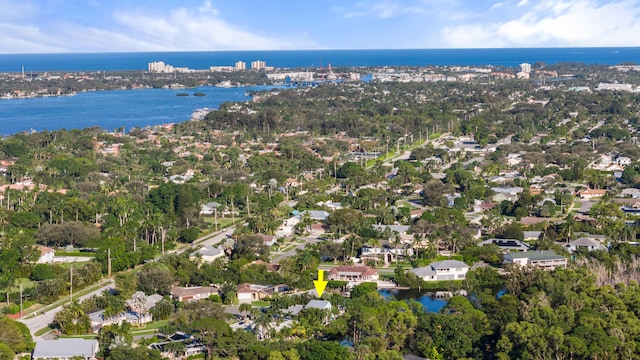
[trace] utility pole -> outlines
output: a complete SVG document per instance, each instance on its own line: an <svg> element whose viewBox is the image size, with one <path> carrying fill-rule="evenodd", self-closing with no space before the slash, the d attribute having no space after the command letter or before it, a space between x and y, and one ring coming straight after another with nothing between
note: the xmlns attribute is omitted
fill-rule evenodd
<svg viewBox="0 0 640 360"><path fill-rule="evenodd" d="M70 299L72 302L73 298L73 265L71 265L70 268Z"/></svg>
<svg viewBox="0 0 640 360"><path fill-rule="evenodd" d="M22 318L23 314L23 296L22 291L23 293L23 287L21 283L20 286L20 318Z"/></svg>
<svg viewBox="0 0 640 360"><path fill-rule="evenodd" d="M231 210L232 220L232 224L235 225L235 221L234 208L234 198L235 197L231 196L231 204L232 212Z"/></svg>

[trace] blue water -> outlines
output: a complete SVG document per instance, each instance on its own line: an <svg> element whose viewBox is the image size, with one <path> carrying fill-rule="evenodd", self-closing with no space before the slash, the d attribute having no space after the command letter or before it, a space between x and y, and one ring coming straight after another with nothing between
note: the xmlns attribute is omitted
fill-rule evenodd
<svg viewBox="0 0 640 360"><path fill-rule="evenodd" d="M216 109L221 104L228 101L245 101L250 99L244 92L248 90L261 90L273 88L269 86L226 88L208 86L189 89L159 89L119 90L79 93L75 96L0 100L0 134L7 135L32 129L36 131L79 128L98 126L105 129L112 130L123 126L128 130L134 127L180 122L189 120L193 111L198 108ZM203 92L206 96L193 96L193 92ZM191 96L177 96L178 93L187 93Z"/></svg>
<svg viewBox="0 0 640 360"><path fill-rule="evenodd" d="M448 301L447 299L437 298L424 292L422 292L415 290L377 290L382 296L384 298L389 298L393 297L397 300L414 300L422 304L425 310L429 312L439 312L447 305Z"/></svg>
<svg viewBox="0 0 640 360"><path fill-rule="evenodd" d="M249 67L251 61L258 60L266 61L267 65L280 68L319 67L328 65L337 66L385 66L466 65L516 66L522 62L555 64L561 62L582 62L588 64L599 64L612 65L624 62L640 62L640 47L620 47L618 48L523 48L501 49L416 49L394 50L312 50L290 51L229 51L207 52L156 52L134 53L84 53L62 54L0 54L0 72L20 72L23 65L26 71L54 71L58 70L73 71L108 70L146 70L148 62L161 61L179 67L188 67L194 69L207 69L213 65L232 65L237 61L245 61Z"/></svg>
<svg viewBox="0 0 640 360"><path fill-rule="evenodd" d="M516 66L522 62L555 64L561 62L581 62L589 64L616 64L624 62L640 62L640 47L613 48L485 49L427 49L405 50L341 50L185 52L126 53L36 54L0 54L0 72L20 72L23 65L26 71L81 71L146 70L148 62L161 61L177 67L188 67L194 69L207 69L213 65L231 65L239 60L247 62L248 67L253 60L264 60L267 65L282 68L341 66L376 66L475 65ZM187 91L166 89L83 93L73 97L64 97L0 100L0 134L5 135L33 129L37 131L98 126L106 129L139 127L187 120L196 108L216 108L225 101L246 101L245 90L254 88L224 88L204 87ZM176 97L176 92L206 92L206 97Z"/></svg>

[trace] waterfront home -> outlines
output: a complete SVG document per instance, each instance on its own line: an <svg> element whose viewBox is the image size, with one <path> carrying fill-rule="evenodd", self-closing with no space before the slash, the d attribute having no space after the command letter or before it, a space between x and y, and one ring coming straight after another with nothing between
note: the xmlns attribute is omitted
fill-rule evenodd
<svg viewBox="0 0 640 360"><path fill-rule="evenodd" d="M326 300L313 299L309 301L306 305L302 305L298 304L297 305L293 305L283 310L283 313L294 316L299 314L303 309L314 309L330 311L332 310L332 306L330 302Z"/></svg>
<svg viewBox="0 0 640 360"><path fill-rule="evenodd" d="M191 302L209 298L211 295L215 295L219 293L218 288L210 286L184 287L179 287L175 286L171 288L171 295L173 299L182 302Z"/></svg>
<svg viewBox="0 0 640 360"><path fill-rule="evenodd" d="M98 340L92 339L68 338L63 338L56 340L41 340L36 342L35 348L32 354L32 359L37 360L68 359L75 359L92 360L97 359L97 355L99 348Z"/></svg>
<svg viewBox="0 0 640 360"><path fill-rule="evenodd" d="M434 262L425 267L417 268L409 271L425 281L457 280L461 280L466 278L466 274L470 267L463 262L456 260L442 260L444 261Z"/></svg>
<svg viewBox="0 0 640 360"><path fill-rule="evenodd" d="M338 266L331 269L328 274L328 280L352 281L357 282L377 281L379 278L378 271L374 269L367 266Z"/></svg>
<svg viewBox="0 0 640 360"><path fill-rule="evenodd" d="M552 270L558 267L566 268L567 264L567 258L557 254L552 250L542 250L538 251L516 252L507 253L504 257L503 264L516 264L522 266L530 266L539 268Z"/></svg>

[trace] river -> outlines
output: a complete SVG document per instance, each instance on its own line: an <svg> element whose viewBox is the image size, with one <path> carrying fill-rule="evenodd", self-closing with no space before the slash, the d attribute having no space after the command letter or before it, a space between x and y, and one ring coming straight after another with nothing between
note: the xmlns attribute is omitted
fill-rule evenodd
<svg viewBox="0 0 640 360"><path fill-rule="evenodd" d="M134 127L141 127L171 123L183 122L189 120L194 110L201 108L217 109L223 102L243 102L252 99L245 93L250 90L260 91L274 88L274 86L224 87L205 86L189 89L150 89L85 92L72 96L0 100L0 134L7 135L25 131L57 130L63 128L70 129L75 128L79 129L96 126L110 130L122 127L128 130ZM197 92L204 93L206 96L193 96ZM177 96L180 92L190 96Z"/></svg>

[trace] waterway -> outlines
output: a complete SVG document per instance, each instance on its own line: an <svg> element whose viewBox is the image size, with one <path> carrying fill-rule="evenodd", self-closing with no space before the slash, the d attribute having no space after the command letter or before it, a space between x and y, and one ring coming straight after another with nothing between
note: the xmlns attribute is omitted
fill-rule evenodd
<svg viewBox="0 0 640 360"><path fill-rule="evenodd" d="M36 131L78 128L79 129L96 126L110 130L124 127L127 131L134 127L141 127L188 121L194 110L201 108L217 109L223 102L243 102L252 99L245 93L250 90L260 91L274 88L274 86L225 87L205 86L190 89L150 89L85 92L70 96L0 100L0 135L9 135L24 131ZM205 93L205 96L193 96L197 92ZM190 96L176 96L180 93L186 93Z"/></svg>

